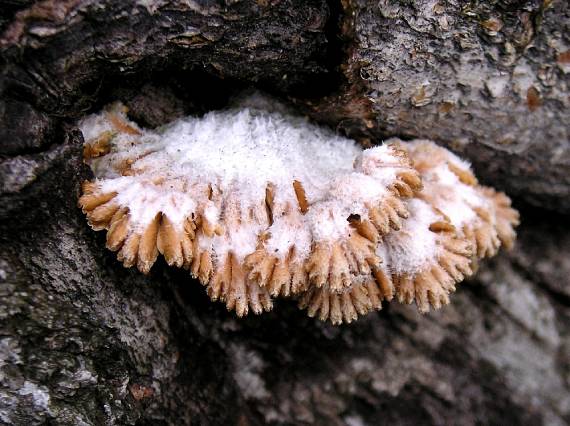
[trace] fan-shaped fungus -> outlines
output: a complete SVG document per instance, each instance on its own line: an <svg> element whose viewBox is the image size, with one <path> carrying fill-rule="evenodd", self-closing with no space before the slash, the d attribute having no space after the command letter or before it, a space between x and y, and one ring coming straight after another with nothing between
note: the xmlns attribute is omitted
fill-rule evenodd
<svg viewBox="0 0 570 426"><path fill-rule="evenodd" d="M382 300L416 301L421 312L448 303L448 294L471 270L470 261L474 252L480 257L494 254L500 243L512 244L517 216L505 195L478 186L469 166L444 149L429 142L404 143L398 140L364 151L352 141L288 113L282 106L267 108L271 101L250 99L230 109L178 120L157 130L142 129L127 118L125 107L118 103L79 122L86 141L83 155L95 174L95 181L85 182L79 203L93 229L107 231L107 245L124 265L148 273L160 254L170 266L186 268L206 286L210 298L222 301L239 315L272 309L272 298L299 295L300 306L308 308L309 315L336 323L349 322L374 309L380 309Z"/></svg>

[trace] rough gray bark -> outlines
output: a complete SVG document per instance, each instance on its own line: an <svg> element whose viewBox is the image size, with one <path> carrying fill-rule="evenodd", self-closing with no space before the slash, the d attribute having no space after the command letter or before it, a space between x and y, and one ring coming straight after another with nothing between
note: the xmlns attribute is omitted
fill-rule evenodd
<svg viewBox="0 0 570 426"><path fill-rule="evenodd" d="M341 33L347 38L344 71L347 81L338 94L315 107L320 118L335 124L344 120L350 131L364 130L373 137L399 136L431 138L469 156L480 176L536 205L570 212L570 96L570 8L566 0L435 1L431 0L397 1L344 0L345 14ZM339 96L345 106L345 110L338 110Z"/></svg>
<svg viewBox="0 0 570 426"><path fill-rule="evenodd" d="M545 49L567 44L568 8L561 2L497 2L489 6L504 23L500 37L512 40L525 12L535 13L532 42L543 48L516 50L518 61L549 63L556 82L548 90L538 85L542 104L525 120L504 118L503 112L529 109L507 90L504 99L491 99L482 91L460 85L460 99L448 112L436 112L463 74L442 66L409 64L401 54L408 43L432 49L430 58L461 63L462 40L475 44L470 53L485 52L494 44L481 32L486 26L450 1L441 13L425 2L376 2L367 9L360 3L344 4L345 15L337 3L296 1L272 2L188 2L183 9L174 1L1 1L2 59L0 114L0 424L384 424L569 424L570 420L570 235L565 216L525 206L524 200L540 202L563 213L567 208L568 181L561 164L569 133L562 126L568 119L568 73ZM148 276L123 268L104 247L104 236L91 231L76 204L79 183L91 173L81 162L81 136L73 124L76 117L117 97L126 100L135 119L152 126L179 115L221 105L234 90L251 83L295 98L300 106L309 107L316 118L365 137L383 134L429 137L450 143L461 137L472 158L493 185L515 189L523 215L518 247L483 267L475 278L461 285L448 308L422 317L411 307L394 304L349 326L333 327L308 318L290 302L283 302L270 314L238 320L221 305L211 303L198 283L160 261ZM410 105L410 84L424 72L438 87L429 104ZM434 31L433 18L464 31L459 40ZM522 144L499 146L492 141L501 132L512 132ZM398 57L399 68L382 81L376 73ZM361 99L363 92L382 101L377 109ZM362 79L361 60L366 57L372 78ZM334 61L344 61L344 83L334 68ZM524 170L529 161L536 161L541 173ZM503 124L481 126L487 116ZM512 79L513 64L499 67ZM490 78L496 62L486 58ZM557 187L549 192L543 189L557 179ZM539 140L538 136L557 134L559 138ZM478 118L473 122L464 118L467 111ZM537 140L523 139L531 129ZM334 34L338 17L344 24ZM470 2L475 11L483 2ZM373 84L376 96L366 92Z"/></svg>

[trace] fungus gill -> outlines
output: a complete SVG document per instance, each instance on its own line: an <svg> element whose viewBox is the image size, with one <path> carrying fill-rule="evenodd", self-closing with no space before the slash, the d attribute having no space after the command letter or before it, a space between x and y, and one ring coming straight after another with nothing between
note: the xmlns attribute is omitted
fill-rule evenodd
<svg viewBox="0 0 570 426"><path fill-rule="evenodd" d="M136 266L142 273L148 273L160 254L170 266L185 268L206 287L211 300L220 300L239 316L271 310L274 297L296 297L309 315L338 324L381 308L381 302L396 297L401 302L415 302L421 312L447 304L456 284L472 273L474 258L494 255L501 243L512 246L519 217L504 194L479 186L467 163L429 141L406 143L396 140L364 150L351 141L296 116L274 101L255 95L226 110L211 112L200 118L186 117L155 130L143 129L126 117L126 108L118 102L78 123L85 137L84 156L96 178L84 184L79 203L93 230L107 230L107 246L126 267Z"/></svg>

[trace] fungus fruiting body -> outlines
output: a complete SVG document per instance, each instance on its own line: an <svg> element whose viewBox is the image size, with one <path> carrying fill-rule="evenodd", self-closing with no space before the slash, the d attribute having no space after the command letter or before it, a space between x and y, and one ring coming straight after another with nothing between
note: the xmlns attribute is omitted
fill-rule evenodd
<svg viewBox="0 0 570 426"><path fill-rule="evenodd" d="M512 245L517 215L504 195L478 185L467 163L429 141L406 143L396 140L365 150L352 141L294 115L279 104L254 95L229 109L177 120L156 130L143 129L127 118L125 107L118 103L83 119L79 124L85 138L84 155L96 178L84 184L80 204L93 230L107 230L107 246L126 267L136 266L142 273L148 273L160 254L170 266L185 268L206 287L210 298L222 301L240 316L270 310L276 297L298 297L301 308L307 308L309 314L334 323L349 322L380 307L383 300L415 301L421 312L447 303L456 284L472 273L473 259L495 254L499 244Z"/></svg>

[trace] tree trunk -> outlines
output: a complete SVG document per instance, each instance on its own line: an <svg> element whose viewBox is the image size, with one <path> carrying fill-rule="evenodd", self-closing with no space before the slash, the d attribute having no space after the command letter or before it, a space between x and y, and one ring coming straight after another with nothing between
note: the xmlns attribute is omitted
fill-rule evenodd
<svg viewBox="0 0 570 426"><path fill-rule="evenodd" d="M570 209L569 145L570 99L570 8L565 0L472 2L329 0L187 1L151 0L0 0L0 371L0 424L349 424L528 424L561 425L570 423L570 234L567 222ZM186 273L159 262L147 276L121 266L105 248L104 236L91 231L77 205L80 182L92 174L82 161L82 136L74 124L77 118L113 100L123 99L138 122L153 127L183 115L222 107L231 95L251 85L291 100L304 113L368 144L389 136L431 138L466 154L484 180L510 193L523 214L517 247L482 266L476 277L460 285L448 308L422 316L412 307L393 303L349 326L334 327L309 318L290 301L280 301L269 314L239 319L208 299L203 288Z"/></svg>

